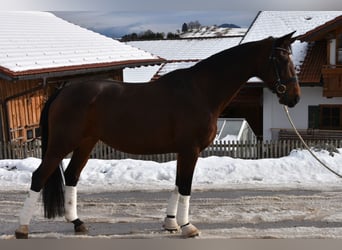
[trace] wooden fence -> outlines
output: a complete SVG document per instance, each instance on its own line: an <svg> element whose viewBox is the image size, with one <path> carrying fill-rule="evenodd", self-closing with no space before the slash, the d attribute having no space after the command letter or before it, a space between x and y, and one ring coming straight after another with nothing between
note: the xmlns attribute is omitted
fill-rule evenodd
<svg viewBox="0 0 342 250"><path fill-rule="evenodd" d="M201 153L201 157L218 156L227 156L235 158L250 159L275 158L286 156L294 149L299 149L303 148L302 143L296 140L283 140L279 141L272 141L242 142L238 141L224 142L216 142L208 147ZM124 159L128 158L132 159L147 160L160 162L164 162L176 160L176 153L149 155L135 155L121 152L114 149L101 142L99 142L94 148L91 154L90 158L103 159ZM41 158L41 152L40 139L22 144L14 143L8 143L0 142L0 159L21 159L29 157ZM324 140L307 141L308 145L311 147L321 148L331 150L342 147L342 140Z"/></svg>

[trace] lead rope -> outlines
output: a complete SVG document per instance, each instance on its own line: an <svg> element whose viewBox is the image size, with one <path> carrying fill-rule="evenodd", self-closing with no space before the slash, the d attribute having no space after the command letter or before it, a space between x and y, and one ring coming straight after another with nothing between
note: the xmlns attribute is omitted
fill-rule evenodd
<svg viewBox="0 0 342 250"><path fill-rule="evenodd" d="M289 113L288 108L285 104L284 106L283 106L288 119L295 132L305 147L309 152L321 165L334 174L339 177L342 178L342 175L333 170L324 163L313 153L309 147L305 142L302 137L299 133L294 124L291 118Z"/></svg>

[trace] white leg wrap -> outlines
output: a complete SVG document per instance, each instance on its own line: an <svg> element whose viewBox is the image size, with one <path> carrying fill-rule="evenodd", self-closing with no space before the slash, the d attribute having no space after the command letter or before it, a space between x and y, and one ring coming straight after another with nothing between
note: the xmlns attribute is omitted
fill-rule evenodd
<svg viewBox="0 0 342 250"><path fill-rule="evenodd" d="M189 206L190 196L186 196L180 195L179 199L177 216L177 220L178 224L182 226L188 223L189 223L189 216L188 218L189 210Z"/></svg>
<svg viewBox="0 0 342 250"><path fill-rule="evenodd" d="M19 224L22 225L29 225L31 219L35 210L36 210L36 204L38 200L40 193L41 192L36 192L32 190L29 190L28 196L25 201L24 204L24 205L19 215Z"/></svg>
<svg viewBox="0 0 342 250"><path fill-rule="evenodd" d="M177 212L179 196L178 188L177 185L175 189L172 193L170 198L168 202L167 211L166 209L166 214L170 216L176 216Z"/></svg>
<svg viewBox="0 0 342 250"><path fill-rule="evenodd" d="M65 186L65 217L67 221L73 221L77 219L78 218L77 211L77 188L72 186Z"/></svg>

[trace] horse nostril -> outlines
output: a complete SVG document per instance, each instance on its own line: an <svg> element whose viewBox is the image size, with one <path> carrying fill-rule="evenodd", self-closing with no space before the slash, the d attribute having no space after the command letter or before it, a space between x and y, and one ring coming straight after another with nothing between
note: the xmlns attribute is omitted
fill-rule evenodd
<svg viewBox="0 0 342 250"><path fill-rule="evenodd" d="M301 96L297 95L291 100L287 100L289 101L287 105L287 106L291 108L292 107L293 107L299 102L300 98L300 97Z"/></svg>
<svg viewBox="0 0 342 250"><path fill-rule="evenodd" d="M300 97L301 96L297 95L295 97L295 103L298 103L300 101Z"/></svg>

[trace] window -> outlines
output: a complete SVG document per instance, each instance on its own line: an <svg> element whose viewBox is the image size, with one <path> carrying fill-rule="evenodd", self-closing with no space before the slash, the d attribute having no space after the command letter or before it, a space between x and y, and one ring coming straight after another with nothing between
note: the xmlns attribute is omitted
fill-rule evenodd
<svg viewBox="0 0 342 250"><path fill-rule="evenodd" d="M329 130L336 129L334 130L342 129L342 105L320 105L318 106L309 106L309 108L308 127L314 129L331 129Z"/></svg>
<svg viewBox="0 0 342 250"><path fill-rule="evenodd" d="M27 141L28 140L32 140L34 137L33 131L34 130L30 129L26 131L27 136L26 134Z"/></svg>
<svg viewBox="0 0 342 250"><path fill-rule="evenodd" d="M319 106L308 106L309 110L308 115L309 115L308 120L308 128L314 129L318 129L319 127Z"/></svg>
<svg viewBox="0 0 342 250"><path fill-rule="evenodd" d="M338 35L337 38L337 49L336 47L337 51L337 64L342 64L342 33Z"/></svg>
<svg viewBox="0 0 342 250"><path fill-rule="evenodd" d="M321 127L331 129L336 128L337 130L340 126L340 107L334 107L326 106L322 106L320 111L321 115L320 117L321 121Z"/></svg>

